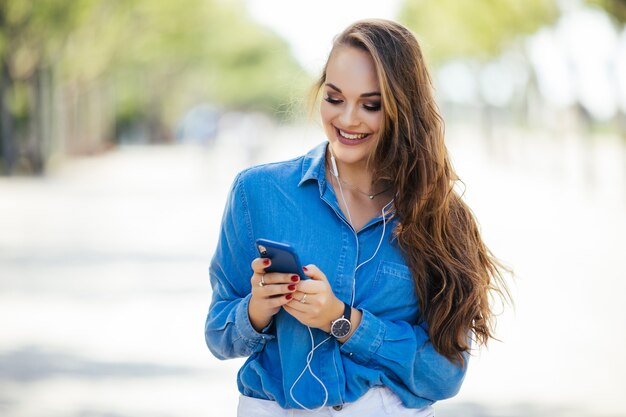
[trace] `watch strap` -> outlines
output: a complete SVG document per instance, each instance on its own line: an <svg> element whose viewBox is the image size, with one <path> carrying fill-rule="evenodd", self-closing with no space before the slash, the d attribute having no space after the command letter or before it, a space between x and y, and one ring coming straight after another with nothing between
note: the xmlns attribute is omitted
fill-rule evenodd
<svg viewBox="0 0 626 417"><path fill-rule="evenodd" d="M344 302L344 312L343 317L347 319L348 320L350 320L351 316L351 306Z"/></svg>

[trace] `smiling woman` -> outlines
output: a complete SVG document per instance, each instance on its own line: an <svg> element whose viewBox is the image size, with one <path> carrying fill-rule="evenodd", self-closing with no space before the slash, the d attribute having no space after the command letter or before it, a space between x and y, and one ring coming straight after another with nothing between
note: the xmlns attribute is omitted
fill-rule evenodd
<svg viewBox="0 0 626 417"><path fill-rule="evenodd" d="M322 416L341 409L344 416L433 416L432 403L454 396L459 390L467 368L471 339L485 343L491 336L492 313L488 301L489 290L503 291L499 264L484 245L471 212L452 188L457 178L449 162L443 136L443 123L434 101L429 76L416 39L405 27L387 20L365 20L354 23L338 36L314 92L316 97L321 93L320 115L328 141L294 160L253 167L237 175L222 221L222 231L210 269L213 297L205 328L206 343L217 358L249 357L237 376L240 393L238 416ZM270 269L271 259L260 258L254 243L259 237L291 245L305 266L302 271Z"/></svg>
<svg viewBox="0 0 626 417"><path fill-rule="evenodd" d="M379 88L379 83L372 57L366 52L355 48L341 47L333 51L326 70L326 79L324 83L324 96L320 111L324 128L342 173L351 167L361 164L357 169L366 170L367 160L379 137L379 132L383 118Z"/></svg>

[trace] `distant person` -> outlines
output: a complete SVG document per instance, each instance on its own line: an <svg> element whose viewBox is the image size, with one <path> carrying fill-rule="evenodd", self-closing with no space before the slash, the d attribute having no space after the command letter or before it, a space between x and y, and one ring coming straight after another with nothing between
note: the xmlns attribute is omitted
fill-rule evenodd
<svg viewBox="0 0 626 417"><path fill-rule="evenodd" d="M215 106L207 103L203 103L192 108L185 113L176 130L176 138L179 143L188 144L210 145L218 138L221 113Z"/></svg>
<svg viewBox="0 0 626 417"><path fill-rule="evenodd" d="M500 265L484 245L472 213L452 187L457 179L444 144L444 123L434 100L431 80L415 36L403 26L387 20L365 20L354 23L337 37L315 90L321 96L320 113L327 140L300 158L253 167L237 175L226 205L217 248L210 266L212 298L204 334L209 348L219 359L248 357L237 378L240 397L237 416L434 416L432 404L459 392L467 367L472 340L482 345L492 337L492 312L488 301L490 290L505 294ZM292 245L304 265L303 271L265 272L273 263L260 257L255 242L259 237Z"/></svg>

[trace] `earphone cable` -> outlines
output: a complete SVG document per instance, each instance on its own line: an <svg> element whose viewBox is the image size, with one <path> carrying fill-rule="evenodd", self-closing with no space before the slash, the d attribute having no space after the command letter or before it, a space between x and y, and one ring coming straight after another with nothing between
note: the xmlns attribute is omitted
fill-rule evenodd
<svg viewBox="0 0 626 417"><path fill-rule="evenodd" d="M291 397L295 403L304 409L308 411L313 411L318 410L324 407L328 400L328 393L327 389L325 385L321 380L313 371L310 365L312 361L314 354L315 350L332 338L330 336L323 340L319 344L315 345L314 337L311 328L307 326L310 335L311 341L311 349L307 356L307 361L306 365L298 377L294 382L290 388L289 392ZM304 375L307 370L313 377L322 387L325 396L323 404L319 408L315 409L310 409L305 406L298 401L295 397L293 393L295 387L300 380Z"/></svg>
<svg viewBox="0 0 626 417"><path fill-rule="evenodd" d="M360 264L355 268L355 277L357 272L359 268L372 260L377 254L381 246L384 239L386 228L386 222L385 211L388 206L393 203L394 199L390 200L381 210L381 214L383 222L383 229L376 249L372 256L368 259ZM351 307L353 307L355 298L356 289L355 287L356 283L356 279L354 279L353 284L351 302ZM358 238L357 240L357 251L358 249Z"/></svg>
<svg viewBox="0 0 626 417"><path fill-rule="evenodd" d="M307 326L311 340L311 349L307 355L307 361L305 366L290 388L289 392L292 399L299 406L308 411L313 411L321 409L327 404L328 398L328 391L323 381L312 371L311 364L315 350L332 338L329 336L316 345L311 327ZM316 409L309 409L298 401L295 397L293 393L294 388L304 375L307 370L322 387L324 391L324 401L322 405ZM385 211L389 205L393 203L394 198L381 208L381 213L383 221L383 230L377 246L372 256L363 262L357 265L354 272L354 276L351 294L351 301L350 306L353 307L354 305L356 289L356 273L360 267L371 261L377 254L381 246L384 239L386 228L386 222ZM337 180L342 200L345 206L349 224L354 232L356 243L357 260L360 249L358 237L354 228L349 207L342 188L335 159L332 150L329 146L333 171L333 173Z"/></svg>

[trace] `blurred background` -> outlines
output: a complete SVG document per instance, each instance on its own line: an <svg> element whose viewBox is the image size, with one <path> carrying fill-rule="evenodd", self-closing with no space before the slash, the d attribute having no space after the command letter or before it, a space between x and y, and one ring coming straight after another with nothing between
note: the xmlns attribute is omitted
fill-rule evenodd
<svg viewBox="0 0 626 417"><path fill-rule="evenodd" d="M478 218L488 247L516 272L509 280L516 307L502 306L496 341L474 354L461 394L437 405L437 416L577 416L625 417L626 333L626 269L623 264L626 242L626 0L538 0L516 1L426 0L290 2L286 0L0 0L0 416L35 417L234 416L237 402L236 373L244 360L217 361L204 345L203 327L211 295L207 270L216 241L226 193L236 173L247 166L297 156L324 140L322 129L306 107L308 89L321 70L335 35L357 19L371 17L394 18L411 28L420 40L435 81L438 102L446 119L448 147L463 182L459 187Z"/></svg>

